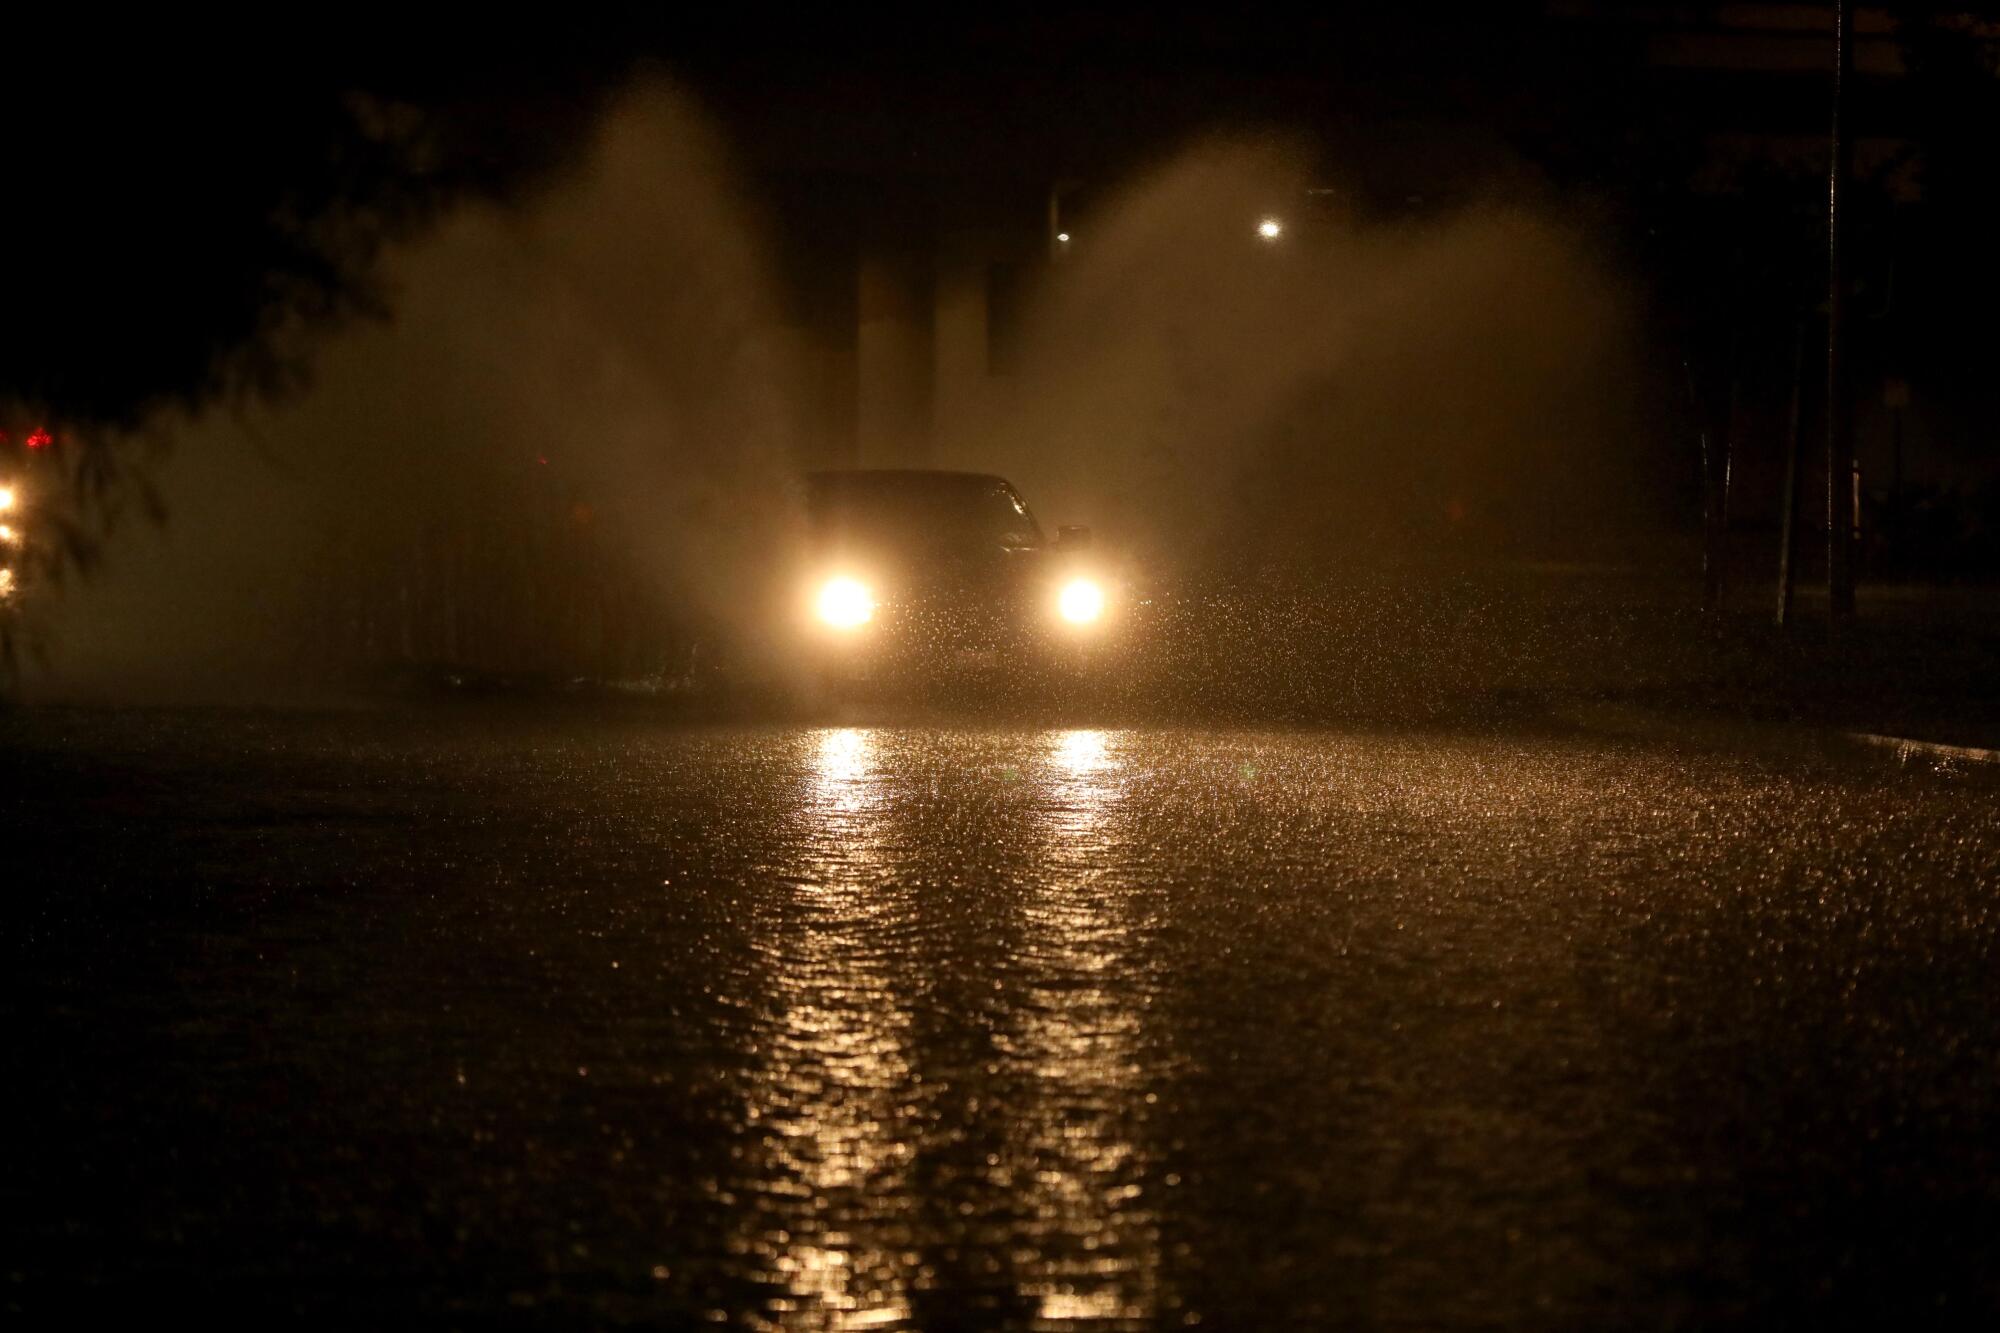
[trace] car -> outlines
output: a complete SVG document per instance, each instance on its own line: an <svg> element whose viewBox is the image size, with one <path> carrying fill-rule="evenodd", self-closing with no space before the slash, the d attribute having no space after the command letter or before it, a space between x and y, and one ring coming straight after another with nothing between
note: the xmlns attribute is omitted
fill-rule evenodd
<svg viewBox="0 0 2000 1333"><path fill-rule="evenodd" d="M1018 675L1036 670L1087 667L1115 636L1122 609L1121 583L1093 551L1087 527L1061 527L1051 539L1014 485L996 474L929 469L845 469L810 472L803 477L807 561L792 606L801 647L823 685L844 689L862 682Z"/></svg>

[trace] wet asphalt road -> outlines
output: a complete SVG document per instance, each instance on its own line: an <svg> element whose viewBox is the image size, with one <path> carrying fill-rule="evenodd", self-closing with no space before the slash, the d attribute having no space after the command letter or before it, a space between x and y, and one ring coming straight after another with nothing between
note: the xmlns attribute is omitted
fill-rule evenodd
<svg viewBox="0 0 2000 1333"><path fill-rule="evenodd" d="M1556 731L1233 731L967 727L695 728L645 717L26 713L3 719L8 1135L4 1302L16 1312L199 1309L209 1323L298 1311L321 1323L799 1328L1988 1326L2000 1303L2000 824L1994 783L1809 750L1645 744Z"/></svg>

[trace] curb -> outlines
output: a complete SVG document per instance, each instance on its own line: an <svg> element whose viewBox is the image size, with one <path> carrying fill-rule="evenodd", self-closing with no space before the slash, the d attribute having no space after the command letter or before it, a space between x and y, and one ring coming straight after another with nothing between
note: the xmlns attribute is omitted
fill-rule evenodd
<svg viewBox="0 0 2000 1333"><path fill-rule="evenodd" d="M1786 744L1826 747L1830 743L1866 748L1905 766L1928 764L1940 770L1963 765L2000 766L2000 749L1956 745L1863 731L1780 723L1748 724L1771 741ZM1742 724L1722 723L1699 714L1669 714L1630 705L1598 704L1557 710L1554 715L1573 726L1595 731L1656 740L1686 741L1728 747L1738 742L1745 732Z"/></svg>
<svg viewBox="0 0 2000 1333"><path fill-rule="evenodd" d="M1985 764L2000 764L2000 750L1977 747L1969 747L1856 731L1844 731L1837 734L1852 742L1893 752L1898 760L1906 763L1919 758Z"/></svg>

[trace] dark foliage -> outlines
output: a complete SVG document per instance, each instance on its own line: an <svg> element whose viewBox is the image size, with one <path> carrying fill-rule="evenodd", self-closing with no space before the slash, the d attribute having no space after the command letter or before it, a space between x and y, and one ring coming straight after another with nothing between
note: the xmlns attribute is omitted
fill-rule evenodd
<svg viewBox="0 0 2000 1333"><path fill-rule="evenodd" d="M475 28L417 36L365 7L328 12L312 26L297 20L96 31L46 28L17 52L9 164L8 317L0 329L0 396L85 434L141 428L163 409L201 410L234 395L282 393L305 377L309 334L352 315L384 312L371 272L378 251L468 197L509 195L562 162L590 122L616 64L589 38L544 42L515 31L507 41Z"/></svg>
<svg viewBox="0 0 2000 1333"><path fill-rule="evenodd" d="M11 28L4 152L8 196L0 213L5 318L0 318L0 449L9 473L32 481L36 506L12 556L18 593L88 569L121 513L164 514L148 475L176 420L282 397L306 384L318 338L351 318L388 317L391 304L376 275L377 256L468 200L513 198L570 162L626 64L608 29L585 24L560 34L489 24L422 24L399 12L363 4L309 16L197 19L183 15L42 17ZM34 595L0 609L0 660L33 643ZM30 451L25 441L39 431L50 441Z"/></svg>

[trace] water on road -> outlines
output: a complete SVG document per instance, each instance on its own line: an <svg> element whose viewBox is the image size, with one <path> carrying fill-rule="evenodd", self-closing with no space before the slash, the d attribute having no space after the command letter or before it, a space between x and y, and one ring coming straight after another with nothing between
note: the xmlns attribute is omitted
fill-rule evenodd
<svg viewBox="0 0 2000 1333"><path fill-rule="evenodd" d="M209 1311L455 1325L502 1322L771 1328L1762 1327L1906 1315L1974 1324L2000 1306L1999 822L1992 783L1813 752L1608 741L1576 733L889 726L687 728L644 717L28 713L4 720L8 1078L16 1130L6 1167L7 1305L28 1312L199 1299Z"/></svg>

